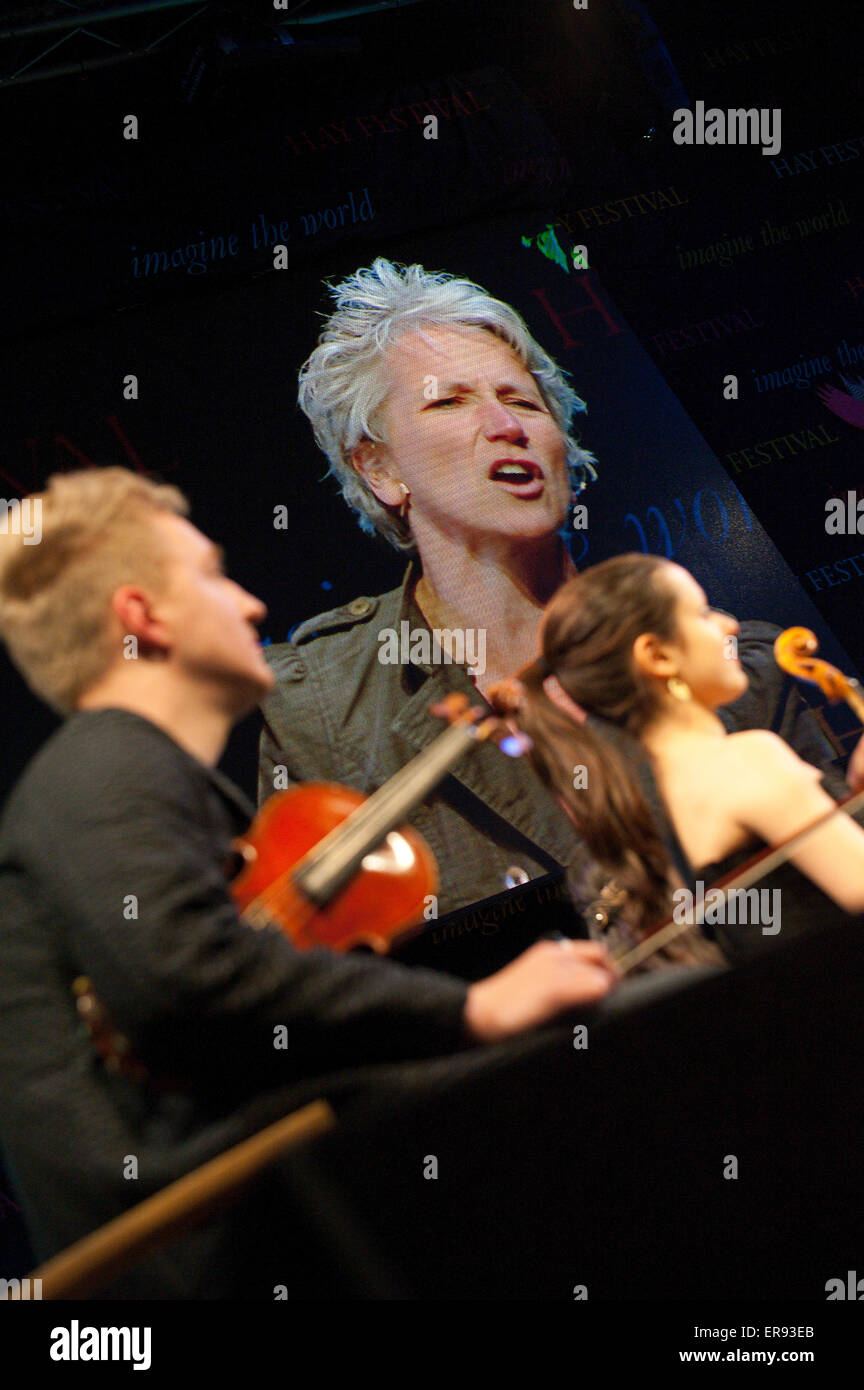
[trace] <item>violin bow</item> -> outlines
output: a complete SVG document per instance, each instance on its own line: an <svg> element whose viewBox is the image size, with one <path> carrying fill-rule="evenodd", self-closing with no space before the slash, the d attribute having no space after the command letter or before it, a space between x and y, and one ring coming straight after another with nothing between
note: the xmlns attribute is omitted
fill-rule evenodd
<svg viewBox="0 0 864 1390"><path fill-rule="evenodd" d="M819 641L810 629L794 627L781 632L774 643L774 654L778 665L789 674L817 684L832 704L844 699L864 723L864 694L858 681L845 675L828 662L815 657ZM823 826L841 810L850 815L864 806L864 790L844 799L776 846L770 846L755 855L737 870L711 885L710 892L721 891L726 899L730 893L750 887L791 857L809 835ZM665 922L635 947L613 958L620 975L628 974L645 960L685 932L703 924L706 908L704 894L695 906L694 920L685 923Z"/></svg>
<svg viewBox="0 0 864 1390"><path fill-rule="evenodd" d="M758 852L742 866L711 885L709 892L721 891L726 898L730 893L750 887L789 859L809 835L822 827L841 811L851 815L864 806L864 790L845 798L782 842ZM706 905L703 895L694 906L693 920L685 923L668 922L655 929L638 945L613 959L620 975L627 974L646 959L685 932L703 924ZM716 901L708 906L717 906Z"/></svg>

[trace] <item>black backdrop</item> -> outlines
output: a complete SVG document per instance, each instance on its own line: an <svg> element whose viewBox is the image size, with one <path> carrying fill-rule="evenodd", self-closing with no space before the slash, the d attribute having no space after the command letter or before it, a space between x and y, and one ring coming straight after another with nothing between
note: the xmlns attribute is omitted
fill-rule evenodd
<svg viewBox="0 0 864 1390"><path fill-rule="evenodd" d="M864 417L864 273L859 0L801 4L748 0L593 0L581 11L566 0L440 0L322 23L290 22L266 3L207 5L144 59L0 89L4 295L0 492L9 500L42 485L55 469L118 463L156 472L188 491L197 523L226 545L234 575L268 602L271 641L314 612L397 583L401 562L382 544L362 536L335 491L295 402L297 369L314 344L328 300L322 284L382 255L470 276L519 309L589 403L580 436L599 459L601 478L588 489L589 525L575 556L586 563L629 547L673 555L695 571L715 602L742 615L816 627L826 655L852 670L864 668L858 537L825 533L825 500L857 489ZM692 103L782 111L782 149L674 144L671 112ZM4 731L0 794L4 794L54 722L0 657ZM255 718L234 735L224 766L249 792L255 787ZM13 54L2 42L7 76L35 56L32 39ZM852 745L854 720L838 714L838 754ZM798 385L792 368L817 357L819 368ZM273 242L287 246L287 269L273 269ZM288 506L288 530L273 529L273 507ZM138 377L138 400L123 399L126 374ZM152 15L128 41L146 48ZM123 139L127 116L138 117L138 139ZM295 18L321 16L327 6L304 6ZM582 245L589 269L574 267L573 248ZM737 400L723 386L730 374L738 379Z"/></svg>

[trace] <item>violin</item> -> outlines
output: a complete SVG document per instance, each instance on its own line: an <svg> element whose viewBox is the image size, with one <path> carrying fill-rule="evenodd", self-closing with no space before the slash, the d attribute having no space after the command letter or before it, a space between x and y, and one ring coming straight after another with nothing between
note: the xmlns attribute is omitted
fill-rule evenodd
<svg viewBox="0 0 864 1390"><path fill-rule="evenodd" d="M281 927L301 950L323 945L343 952L360 945L385 954L394 940L421 920L425 904L438 887L437 863L425 840L403 821L471 747L493 738L509 756L518 756L529 743L484 707L469 707L467 695L455 692L429 710L448 721L449 728L369 798L350 788L332 783L306 783L273 796L265 803L246 834L233 842L244 864L229 889L242 918L254 928ZM136 1055L93 990L90 978L81 975L71 984L77 1010L89 1033L96 1053L108 1068L157 1093L186 1088L174 1078L153 1076Z"/></svg>
<svg viewBox="0 0 864 1390"><path fill-rule="evenodd" d="M448 728L370 797L336 783L305 783L268 798L245 835L234 843L244 862L229 891L243 919L256 929L279 924L300 950L323 945L342 952L361 945L385 954L396 936L419 924L439 885L436 860L421 834L403 822L469 749L493 737L511 756L523 751L504 722L481 707L469 707L468 696L456 692L430 711L448 720Z"/></svg>

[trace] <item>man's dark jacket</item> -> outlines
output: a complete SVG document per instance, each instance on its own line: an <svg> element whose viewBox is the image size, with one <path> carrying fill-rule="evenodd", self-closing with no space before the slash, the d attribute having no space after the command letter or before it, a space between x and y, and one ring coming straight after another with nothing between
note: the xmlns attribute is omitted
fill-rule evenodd
<svg viewBox="0 0 864 1390"><path fill-rule="evenodd" d="M413 599L414 572L410 567L400 588L376 597L362 597L302 624L291 641L264 649L279 684L265 702L259 773L259 801L294 782L320 780L343 782L367 794L380 786L441 732L442 722L429 713L429 706L452 691L463 691L478 704L478 695L462 665L384 664L379 659L385 629L400 634L403 620L412 632L429 627ZM484 743L469 751L410 820L430 843L441 874L438 908L440 915L503 891L507 874L515 867L532 879L569 864L574 848L573 826L524 759L506 757L494 744ZM764 621L742 622L738 653L751 682L746 694L719 712L730 731L762 727L779 733L805 760L826 770L826 786L837 797L849 791L832 762L834 753L791 679L780 670L773 657L773 642L780 629Z"/></svg>
<svg viewBox="0 0 864 1390"><path fill-rule="evenodd" d="M315 950L299 954L279 929L253 930L239 919L224 875L233 837L247 828L253 809L222 775L196 760L156 725L128 711L109 709L75 714L55 733L28 767L7 803L0 833L0 1142L38 1257L44 1259L228 1146L307 1100L339 1090L338 1077L383 1063L442 1056L462 1049L465 984L452 978L369 958ZM71 983L83 974L153 1077L180 1079L188 1089L148 1090L105 1068L77 1016ZM173 1252L126 1285L126 1291L159 1289L162 1297L211 1297L219 1279L214 1263L229 1234L213 1225L201 1234L185 1265Z"/></svg>

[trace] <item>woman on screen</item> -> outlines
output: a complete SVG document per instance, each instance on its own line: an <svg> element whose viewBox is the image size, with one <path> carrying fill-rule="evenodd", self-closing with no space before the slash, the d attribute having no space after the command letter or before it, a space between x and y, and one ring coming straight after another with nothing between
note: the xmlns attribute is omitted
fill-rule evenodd
<svg viewBox="0 0 864 1390"><path fill-rule="evenodd" d="M401 584L384 595L359 594L343 606L302 623L289 642L267 648L278 686L265 705L260 770L260 799L299 780L338 780L368 793L388 779L440 730L428 707L454 690L474 697L534 658L544 605L574 570L566 539L574 518L584 525L582 488L595 474L594 459L574 438L572 421L586 406L514 309L467 279L378 259L331 289L336 305L300 375L299 402L361 527L384 538L408 561ZM463 761L414 819L437 857L442 877L436 909L439 915L565 866L573 848L572 825L524 759L509 760L487 746ZM755 679L743 701L724 714L733 728L772 727L815 764L833 756L804 704L774 663L770 644L777 630L763 623L743 626L739 639L742 664Z"/></svg>

